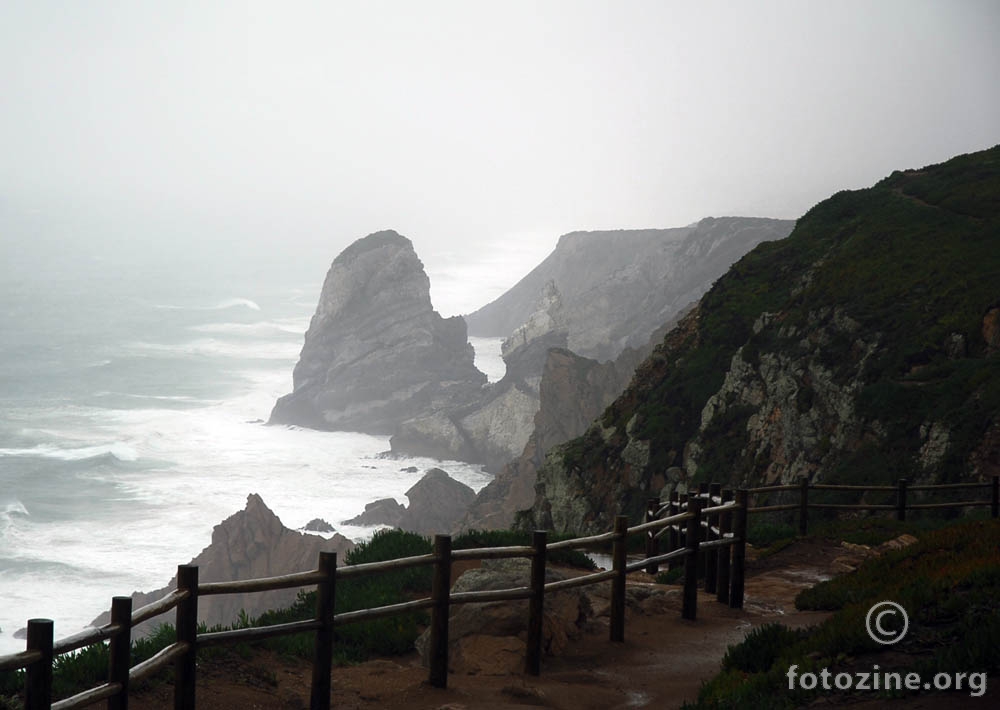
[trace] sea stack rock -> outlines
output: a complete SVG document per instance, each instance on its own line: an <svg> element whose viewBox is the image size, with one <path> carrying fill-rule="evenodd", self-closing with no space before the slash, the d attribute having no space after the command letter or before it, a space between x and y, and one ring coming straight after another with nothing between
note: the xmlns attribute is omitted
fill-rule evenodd
<svg viewBox="0 0 1000 710"><path fill-rule="evenodd" d="M210 545L189 563L199 567L200 582L232 581L278 576L316 569L320 551L337 551L339 563L354 546L353 542L336 533L327 539L317 535L306 534L286 528L258 494L249 494L245 509L236 513L215 526ZM254 617L270 609L280 609L294 604L297 594L296 589L283 589L264 592L207 596L199 601L199 620L211 626L216 624L229 625L236 620L241 610ZM149 593L133 592L133 608L138 608L161 598L177 587L175 576L167 586ZM159 617L133 628L135 637L145 637L161 623L171 623L171 619ZM93 621L93 625L105 624L111 616L106 612Z"/></svg>
<svg viewBox="0 0 1000 710"><path fill-rule="evenodd" d="M426 535L449 533L465 513L475 498L475 492L468 486L452 478L443 469L431 468L426 471L424 476L405 493L410 503L408 507L401 506L395 499L382 499L366 505L364 513L343 523L353 525L388 525L410 532Z"/></svg>
<svg viewBox="0 0 1000 710"><path fill-rule="evenodd" d="M465 322L461 317L444 318L431 307L428 278L410 240L391 230L374 233L353 243L335 259L327 275L293 377L293 392L277 400L269 422L298 425L315 429L359 431L374 434L393 434L402 421L476 400L487 377L475 368L473 347L468 343Z"/></svg>

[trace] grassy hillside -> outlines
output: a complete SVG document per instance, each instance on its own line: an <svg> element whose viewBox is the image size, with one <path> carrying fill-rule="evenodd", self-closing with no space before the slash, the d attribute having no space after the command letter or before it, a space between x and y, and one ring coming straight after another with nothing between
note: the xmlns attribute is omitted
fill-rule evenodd
<svg viewBox="0 0 1000 710"><path fill-rule="evenodd" d="M966 673L965 697L978 691L969 684L969 674L984 674L973 680L981 691L985 687L984 676L1000 670L1000 617L994 604L1000 593L1000 524L996 521L978 521L950 526L927 534L916 544L867 561L854 572L820 584L801 593L795 603L801 609L834 610L832 618L809 631L794 631L774 624L754 629L743 642L730 648L722 663L722 672L703 687L696 707L700 710L738 708L791 708L807 705L820 696L832 700L849 693L840 690L789 688L788 671L794 664L799 675L829 670L830 674L869 672L877 665L882 673L919 673L926 682L939 673ZM910 621L903 640L890 648L876 643L866 632L866 615L874 604L891 599L904 607ZM883 683L880 691L855 691L857 699L906 695L905 689L887 691Z"/></svg>
<svg viewBox="0 0 1000 710"><path fill-rule="evenodd" d="M624 512L637 515L646 496L660 494L668 468L678 467L672 476L688 482L711 479L751 485L806 475L815 480L887 482L903 477L936 482L961 480L1000 471L1000 152L999 146L922 169L895 173L868 189L840 192L805 213L788 239L761 244L738 262L703 297L698 308L639 369L630 387L589 432L551 457L539 478L550 489L590 496L590 520L602 518L595 528L608 526L602 510L622 500ZM559 502L550 498L553 524L558 530Z"/></svg>

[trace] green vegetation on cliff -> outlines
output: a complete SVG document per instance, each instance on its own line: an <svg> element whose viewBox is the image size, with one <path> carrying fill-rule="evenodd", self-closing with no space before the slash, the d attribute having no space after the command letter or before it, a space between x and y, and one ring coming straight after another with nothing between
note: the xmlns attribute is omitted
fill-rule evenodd
<svg viewBox="0 0 1000 710"><path fill-rule="evenodd" d="M833 616L814 629L795 631L773 624L753 629L742 643L730 648L722 662L722 672L703 686L696 707L700 710L738 708L788 708L806 706L818 696L844 695L846 691L797 688L789 691L788 670L794 664L799 675L828 669L831 674L869 672L877 665L883 673L919 673L926 681L938 674L995 674L1000 667L1000 618L994 602L1000 593L1000 523L992 520L956 524L923 535L918 543L865 561L856 571L819 584L801 593L795 603L801 609L835 611ZM874 604L889 599L903 606L910 624L903 640L889 649L875 642L866 632L866 616ZM855 692L859 696L902 695L897 689L886 693L884 685L881 692ZM967 679L964 695L968 696L972 687Z"/></svg>
<svg viewBox="0 0 1000 710"><path fill-rule="evenodd" d="M868 189L840 192L805 213L788 239L760 244L719 279L697 307L638 370L630 386L587 434L554 452L538 478L551 491L578 490L585 502L564 503L548 498L552 513L536 505L533 521L560 529L560 506L575 508L565 516L581 527L605 528L616 511L637 517L647 496L659 494L671 466L687 481L713 480L750 485L807 475L815 480L885 482L904 477L929 482L965 480L1000 470L1000 152L1000 146L922 169L895 173ZM636 457L639 443L648 454Z"/></svg>

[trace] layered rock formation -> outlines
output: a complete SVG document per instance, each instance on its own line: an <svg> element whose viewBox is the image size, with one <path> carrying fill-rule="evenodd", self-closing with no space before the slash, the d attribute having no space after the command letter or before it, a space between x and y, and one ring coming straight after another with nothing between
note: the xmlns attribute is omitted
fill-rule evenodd
<svg viewBox="0 0 1000 710"><path fill-rule="evenodd" d="M644 360L675 321L671 320L658 329L645 347L638 349L627 348L613 361L602 363L575 354L564 348L549 349L540 383L540 406L534 418L533 430L520 455L507 463L494 479L477 494L476 499L459 525L459 529L507 529L514 523L517 512L530 507L535 499L536 474L549 450L584 433L589 425L619 396L628 384L637 365Z"/></svg>
<svg viewBox="0 0 1000 710"><path fill-rule="evenodd" d="M444 319L431 307L429 280L409 240L393 231L381 231L354 242L335 259L327 275L293 377L293 392L277 400L269 423L293 424L318 429L359 431L376 434L394 434L401 422L476 401L486 378L473 364L474 352L467 340L465 323L461 317Z"/></svg>
<svg viewBox="0 0 1000 710"><path fill-rule="evenodd" d="M320 551L336 551L340 562L355 544L337 533L328 539L287 529L257 494L250 494L244 510L232 515L214 528L211 544L189 563L199 566L199 582L232 581L277 576L316 569ZM199 620L211 626L233 624L242 609L252 617L271 609L285 608L295 602L298 590L286 589L251 594L213 595L199 599ZM165 587L148 593L138 592L132 594L134 610L159 599L176 588L176 576ZM145 636L161 623L173 623L169 616L154 618L133 630L133 634ZM109 616L107 612L93 622L94 626L107 623Z"/></svg>
<svg viewBox="0 0 1000 710"><path fill-rule="evenodd" d="M674 486L709 480L745 485L793 482L799 475L830 483L886 485L903 476L919 483L983 480L1000 466L1000 361L996 345L1000 248L1000 146L917 171L896 172L870 189L839 193L806 213L787 240L760 245L729 270L638 369L629 387L582 436L550 451L538 473L535 504L520 524L583 533L609 529L617 513L639 518L647 497L665 495Z"/></svg>
<svg viewBox="0 0 1000 710"><path fill-rule="evenodd" d="M427 471L423 477L406 492L409 504L406 508L393 499L382 499L367 505L363 514L343 523L353 525L389 525L406 531L428 536L448 533L465 513L475 498L475 493L470 487L453 479L441 469L433 468Z"/></svg>
<svg viewBox="0 0 1000 710"><path fill-rule="evenodd" d="M552 282L546 284L532 314L503 342L501 353L506 366L505 376L498 382L486 387L477 400L467 405L405 422L390 441L393 451L482 462L488 470L496 471L522 451L532 431L533 421L539 405L539 390L542 372L549 348L566 346L567 335L563 315L563 301Z"/></svg>
<svg viewBox="0 0 1000 710"><path fill-rule="evenodd" d="M501 297L466 317L470 334L481 336L506 336L530 318L539 292L552 280L565 302L564 318L568 336L566 346L575 353L600 360L614 359L625 347L639 348L645 346L653 331L675 316L680 309L697 300L732 263L760 242L785 238L794 226L793 221L752 218L707 218L688 228L575 232L562 236L552 254Z"/></svg>

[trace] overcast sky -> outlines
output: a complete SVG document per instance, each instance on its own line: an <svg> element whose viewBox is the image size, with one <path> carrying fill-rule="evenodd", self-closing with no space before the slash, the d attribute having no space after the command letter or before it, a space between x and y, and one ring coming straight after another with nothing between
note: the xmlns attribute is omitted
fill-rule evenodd
<svg viewBox="0 0 1000 710"><path fill-rule="evenodd" d="M707 216L740 215L794 218L838 189L865 187L898 168L918 167L1000 143L1000 3L995 0L784 2L473 2L186 2L0 1L0 240L98 249L137 245L154 252L165 244L219 251L238 241L247 253L286 254L289 259L318 260L320 277L334 256L353 240L378 229L394 228L413 240L448 313L485 302L445 283L459 263L512 284L570 230L681 226Z"/></svg>

